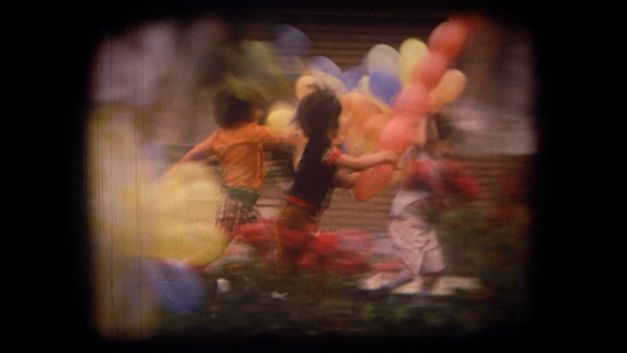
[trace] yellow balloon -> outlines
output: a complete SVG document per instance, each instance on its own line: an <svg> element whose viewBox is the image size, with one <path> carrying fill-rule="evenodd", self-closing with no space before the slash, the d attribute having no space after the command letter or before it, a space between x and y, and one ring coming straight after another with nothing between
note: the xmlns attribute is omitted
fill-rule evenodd
<svg viewBox="0 0 627 353"><path fill-rule="evenodd" d="M400 56L399 67L399 76L403 85L407 85L410 80L412 71L416 64L429 52L426 44L416 38L407 38L401 45L399 49Z"/></svg>
<svg viewBox="0 0 627 353"><path fill-rule="evenodd" d="M279 135L283 135L286 134L287 129L296 111L292 108L280 108L275 110L271 111L267 118L266 123L272 132Z"/></svg>
<svg viewBox="0 0 627 353"><path fill-rule="evenodd" d="M225 197L219 181L212 172L210 168L197 163L185 163L175 167L153 186L144 206L145 214L142 220L144 241L143 254L150 258L179 261L198 266L206 265L221 255L228 244L228 237L216 224L216 218L222 207Z"/></svg>
<svg viewBox="0 0 627 353"><path fill-rule="evenodd" d="M466 75L458 69L449 69L444 74L442 78L435 88L431 92L429 96L429 105L431 110L436 110L453 101L459 97L464 90L467 80Z"/></svg>
<svg viewBox="0 0 627 353"><path fill-rule="evenodd" d="M277 110L295 110L295 109L294 105L288 102L284 101L277 101L270 106L269 111L270 112Z"/></svg>

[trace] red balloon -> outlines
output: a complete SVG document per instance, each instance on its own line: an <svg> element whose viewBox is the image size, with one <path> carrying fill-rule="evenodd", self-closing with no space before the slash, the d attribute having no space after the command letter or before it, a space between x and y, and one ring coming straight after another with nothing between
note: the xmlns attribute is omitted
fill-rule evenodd
<svg viewBox="0 0 627 353"><path fill-rule="evenodd" d="M380 164L361 172L357 178L353 192L353 197L358 200L367 200L382 192L390 183L392 179L395 167L390 164Z"/></svg>
<svg viewBox="0 0 627 353"><path fill-rule="evenodd" d="M465 27L466 29L467 36L471 35L477 28L483 20L483 16L477 13L462 13L458 14L454 14L450 16L451 22L455 22L459 23Z"/></svg>
<svg viewBox="0 0 627 353"><path fill-rule="evenodd" d="M429 109L429 90L425 85L417 83L412 83L404 88L398 96L394 104L394 114L412 117L415 119L426 114Z"/></svg>
<svg viewBox="0 0 627 353"><path fill-rule="evenodd" d="M329 254L337 250L339 242L339 238L337 234L329 232L320 232L309 244L307 248L308 252L323 255Z"/></svg>
<svg viewBox="0 0 627 353"><path fill-rule="evenodd" d="M437 52L442 54L449 60L458 55L462 48L471 27L462 21L453 20L447 21L437 26L431 33L428 40L428 45L430 52Z"/></svg>
<svg viewBox="0 0 627 353"><path fill-rule="evenodd" d="M439 82L447 68L449 60L445 55L439 52L428 52L422 60L418 62L413 70L411 77L411 81L414 83L423 84L429 90L433 89Z"/></svg>

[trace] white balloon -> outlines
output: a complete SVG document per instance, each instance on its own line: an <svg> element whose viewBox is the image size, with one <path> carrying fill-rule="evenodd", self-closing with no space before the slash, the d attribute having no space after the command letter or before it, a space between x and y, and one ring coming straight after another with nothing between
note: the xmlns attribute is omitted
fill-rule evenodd
<svg viewBox="0 0 627 353"><path fill-rule="evenodd" d="M366 67L369 74L371 74L375 71L384 71L394 75L398 75L400 58L399 53L391 46L384 44L377 44L370 49L365 59Z"/></svg>

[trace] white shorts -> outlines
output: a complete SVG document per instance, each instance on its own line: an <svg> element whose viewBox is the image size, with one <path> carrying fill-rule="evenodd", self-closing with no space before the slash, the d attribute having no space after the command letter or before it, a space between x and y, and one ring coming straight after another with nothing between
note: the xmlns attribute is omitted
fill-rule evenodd
<svg viewBox="0 0 627 353"><path fill-rule="evenodd" d="M395 244L400 250L402 259L412 272L416 275L421 274L438 273L445 269L445 264L442 250L437 237L437 233L433 226L417 217L404 217L402 218L394 218L391 222L389 228L390 235Z"/></svg>

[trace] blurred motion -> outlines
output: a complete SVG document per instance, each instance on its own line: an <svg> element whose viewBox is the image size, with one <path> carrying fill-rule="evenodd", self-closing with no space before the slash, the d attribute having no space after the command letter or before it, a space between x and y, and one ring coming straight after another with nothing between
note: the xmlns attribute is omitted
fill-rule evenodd
<svg viewBox="0 0 627 353"><path fill-rule="evenodd" d="M94 316L97 333L110 340L186 336L213 337L245 332L250 335L313 335L335 333L351 336L417 335L453 327L463 334L505 324L526 306L528 287L528 231L534 215L528 204L531 162L535 153L533 44L526 30L480 14L425 14L309 13L287 9L274 14L275 20L245 20L233 23L209 14L186 20L150 20L121 32L104 36L93 58L90 114L88 118L88 191ZM316 212L316 230L280 229L276 222L307 156L303 156L310 139L296 119L300 106L321 89L330 94L342 107L331 143L337 152L358 160L385 151L402 155L414 147L439 142L436 169L420 163L374 163L330 188L322 202L324 212ZM224 212L233 201L233 173L210 137L226 128L220 124L219 93L225 91L254 108L251 118L267 136L280 136L291 144L291 150L270 149L268 140L259 139L259 161L253 166L260 174L254 192L254 219L223 227ZM439 281L430 284L412 259L423 258L407 244L410 231L395 223L394 198L411 183L439 196L453 194L449 188L472 195L462 202L445 202L447 207L421 205L419 221L428 224L445 259L438 267ZM309 239L298 246L297 271L285 274L278 265L282 245ZM180 160L205 147L207 154L185 164ZM251 143L243 137L224 149L233 152L234 145ZM408 263L412 269L411 277L402 277ZM488 309L493 302L507 303L497 309ZM430 286L435 297L427 296L422 289ZM448 312L443 320L434 307ZM446 187L433 186L442 178Z"/></svg>
<svg viewBox="0 0 627 353"><path fill-rule="evenodd" d="M178 166L167 173L152 186L148 193L142 216L142 233L143 246L141 255L155 259L179 261L194 267L201 267L207 264L219 256L227 245L227 236L223 230L210 221L217 218L219 210L224 202L224 195L219 183L208 168L201 165L192 164Z"/></svg>

